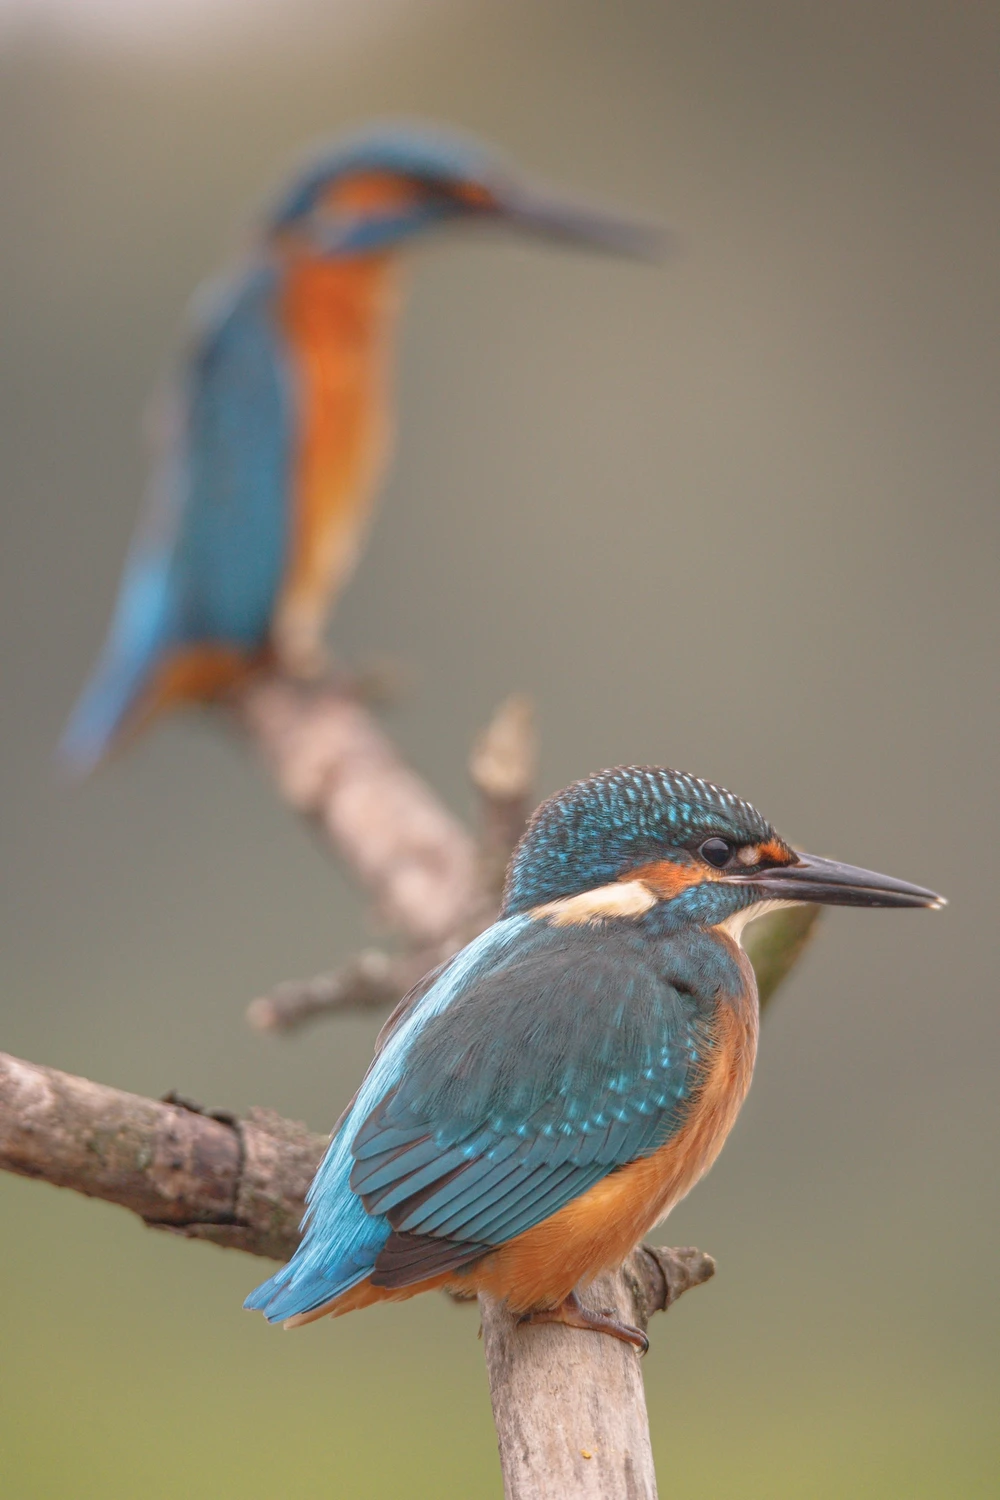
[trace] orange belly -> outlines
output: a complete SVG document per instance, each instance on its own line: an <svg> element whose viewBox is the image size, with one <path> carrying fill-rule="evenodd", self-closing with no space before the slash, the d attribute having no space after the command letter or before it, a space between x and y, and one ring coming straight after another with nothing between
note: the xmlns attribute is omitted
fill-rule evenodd
<svg viewBox="0 0 1000 1500"><path fill-rule="evenodd" d="M289 561L272 633L279 658L294 671L310 671L321 657L321 637L328 604L353 571L369 517L388 442L387 377L390 334L396 302L394 277L385 256L333 261L290 250L279 314L288 344L293 370L297 446L290 501L292 510Z"/></svg>
<svg viewBox="0 0 1000 1500"><path fill-rule="evenodd" d="M468 1266L406 1287L387 1289L363 1281L327 1306L289 1321L290 1327L330 1313L333 1317L384 1300L404 1300L423 1291L444 1287L466 1297L484 1292L506 1301L515 1314L559 1305L574 1288L623 1263L631 1251L711 1167L723 1146L749 1088L757 1045L757 1005L751 970L747 997L737 1009L723 1003L717 1014L713 1063L684 1125L671 1140L652 1155L619 1168L555 1214ZM739 951L741 966L747 974L750 964Z"/></svg>

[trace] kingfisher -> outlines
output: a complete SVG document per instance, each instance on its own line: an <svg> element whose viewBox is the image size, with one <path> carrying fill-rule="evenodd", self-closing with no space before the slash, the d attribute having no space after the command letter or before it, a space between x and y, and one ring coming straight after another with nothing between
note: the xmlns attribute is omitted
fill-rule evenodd
<svg viewBox="0 0 1000 1500"><path fill-rule="evenodd" d="M131 546L106 644L62 740L63 759L79 773L91 770L122 735L173 704L218 698L263 664L275 664L295 676L314 676L323 663L322 636L331 605L355 566L388 451L390 370L401 252L440 229L462 224L493 225L559 242L644 258L656 257L664 241L655 228L566 201L532 185L489 148L451 132L411 125L378 127L329 146L308 164L265 213L243 265L195 298L190 336L172 386L162 442L143 515Z"/></svg>
<svg viewBox="0 0 1000 1500"><path fill-rule="evenodd" d="M710 1168L729 1133L750 1084L757 1046L758 1006L754 973L740 943L745 924L775 906L805 902L872 907L941 907L945 900L932 891L871 871L795 851L750 804L706 780L667 769L629 766L605 770L552 796L535 812L511 860L499 920L404 997L379 1036L373 1063L339 1123L309 1192L301 1244L290 1262L250 1295L245 1305L289 1327L442 1286L466 1298L486 1291L525 1321L555 1322L608 1334L645 1351L643 1332L583 1306L576 1292L599 1274L615 1268Z"/></svg>

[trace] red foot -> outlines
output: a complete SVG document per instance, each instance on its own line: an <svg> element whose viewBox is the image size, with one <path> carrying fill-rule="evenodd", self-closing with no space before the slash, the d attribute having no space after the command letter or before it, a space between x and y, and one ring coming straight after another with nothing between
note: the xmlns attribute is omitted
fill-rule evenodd
<svg viewBox="0 0 1000 1500"><path fill-rule="evenodd" d="M529 1312L520 1319L521 1323L556 1323L575 1328L603 1333L634 1346L642 1355L648 1351L649 1341L645 1334L638 1328L625 1324L606 1314L591 1311L583 1307L574 1291L557 1307Z"/></svg>

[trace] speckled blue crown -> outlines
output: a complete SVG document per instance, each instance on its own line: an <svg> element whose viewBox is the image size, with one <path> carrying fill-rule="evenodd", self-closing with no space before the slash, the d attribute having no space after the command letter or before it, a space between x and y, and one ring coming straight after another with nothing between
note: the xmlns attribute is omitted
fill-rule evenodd
<svg viewBox="0 0 1000 1500"><path fill-rule="evenodd" d="M506 883L503 915L511 915L540 904L591 889L617 879L630 868L660 859L713 835L739 842L764 842L774 836L772 827L753 806L706 780L664 768L623 766L603 771L575 783L540 804L511 860Z"/></svg>

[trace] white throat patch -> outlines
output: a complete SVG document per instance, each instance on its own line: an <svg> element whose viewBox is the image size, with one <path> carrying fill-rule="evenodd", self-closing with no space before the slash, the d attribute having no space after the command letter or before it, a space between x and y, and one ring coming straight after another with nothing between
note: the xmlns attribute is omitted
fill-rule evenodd
<svg viewBox="0 0 1000 1500"><path fill-rule="evenodd" d="M745 928L749 923L773 911L798 905L804 903L783 899L773 899L759 902L738 911L716 925L716 930L724 931L732 940L742 947L742 935Z"/></svg>

